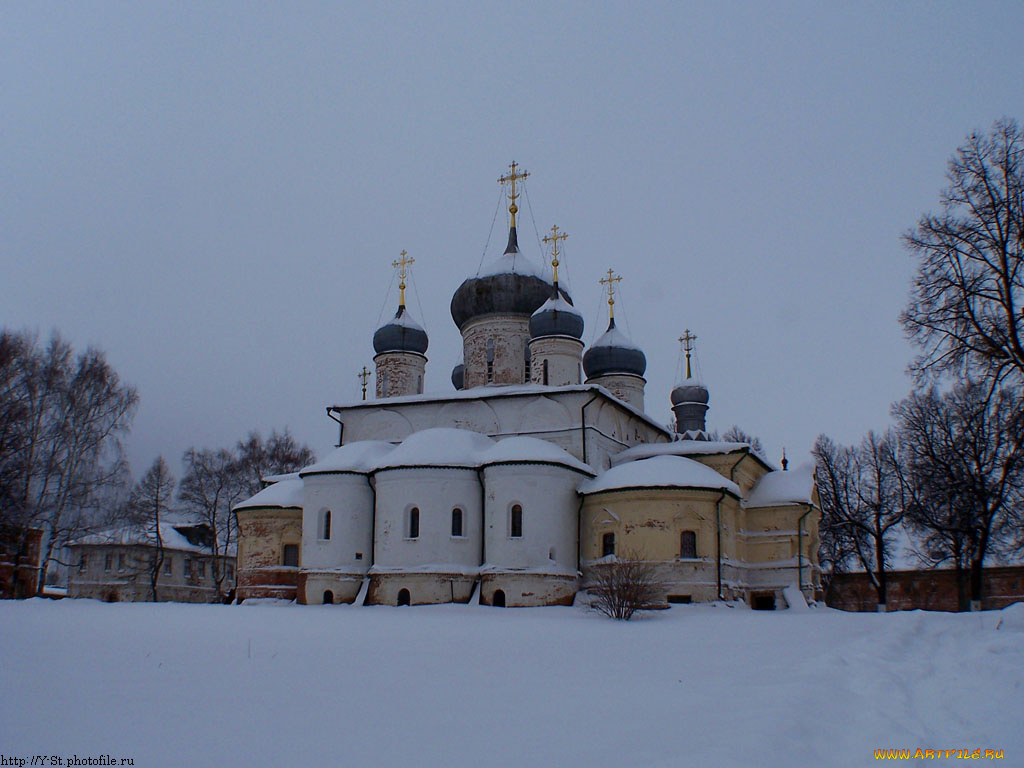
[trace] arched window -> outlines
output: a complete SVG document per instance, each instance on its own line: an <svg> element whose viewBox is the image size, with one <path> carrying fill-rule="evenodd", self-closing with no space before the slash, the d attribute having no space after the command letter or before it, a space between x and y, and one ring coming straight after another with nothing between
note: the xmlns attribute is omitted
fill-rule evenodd
<svg viewBox="0 0 1024 768"><path fill-rule="evenodd" d="M417 394L423 394L423 376L418 374L417 379Z"/></svg>
<svg viewBox="0 0 1024 768"><path fill-rule="evenodd" d="M615 533L605 533L602 538L602 557L604 557L615 554Z"/></svg>
<svg viewBox="0 0 1024 768"><path fill-rule="evenodd" d="M283 558L282 556L283 565L289 567L297 567L299 564L299 548L297 544L285 544L283 550Z"/></svg>
<svg viewBox="0 0 1024 768"><path fill-rule="evenodd" d="M493 338L489 338L486 343L486 354L487 374L486 379L487 383L493 383L494 379L494 366L495 346Z"/></svg>
<svg viewBox="0 0 1024 768"><path fill-rule="evenodd" d="M323 594L322 600L323 604L330 605L334 603L334 596L332 590L325 590Z"/></svg>
<svg viewBox="0 0 1024 768"><path fill-rule="evenodd" d="M545 386L549 384L549 364L547 359L545 359L542 364L542 382Z"/></svg>
<svg viewBox="0 0 1024 768"><path fill-rule="evenodd" d="M523 510L520 504L514 504L510 510L510 537L515 538L521 538L523 534Z"/></svg>
<svg viewBox="0 0 1024 768"><path fill-rule="evenodd" d="M451 515L451 535L454 537L463 537L463 511L459 508L453 508Z"/></svg>
<svg viewBox="0 0 1024 768"><path fill-rule="evenodd" d="M531 354L528 344L524 349L525 375L525 380L528 384L531 379Z"/></svg>
<svg viewBox="0 0 1024 768"><path fill-rule="evenodd" d="M696 548L696 535L694 531L682 531L680 545L680 558L688 558L692 559L697 557Z"/></svg>
<svg viewBox="0 0 1024 768"><path fill-rule="evenodd" d="M399 592L397 598L397 606L407 606L411 604L411 597L410 593L408 589L403 588Z"/></svg>
<svg viewBox="0 0 1024 768"><path fill-rule="evenodd" d="M506 607L506 597L504 591L499 589L494 592L492 599L492 607Z"/></svg>
<svg viewBox="0 0 1024 768"><path fill-rule="evenodd" d="M381 375L380 384L380 391L379 395L382 397L386 397L388 394L388 387L389 381L388 372L384 371Z"/></svg>
<svg viewBox="0 0 1024 768"><path fill-rule="evenodd" d="M415 539L419 537L420 525L420 513L418 507L414 507L409 511L408 530L410 539Z"/></svg>
<svg viewBox="0 0 1024 768"><path fill-rule="evenodd" d="M329 540L331 537L331 511L328 509L323 509L321 512L320 526L321 538L323 540Z"/></svg>

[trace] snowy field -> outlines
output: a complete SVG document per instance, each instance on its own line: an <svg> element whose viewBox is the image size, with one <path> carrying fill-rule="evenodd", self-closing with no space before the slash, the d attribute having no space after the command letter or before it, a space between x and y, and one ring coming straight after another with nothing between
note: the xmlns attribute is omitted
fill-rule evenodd
<svg viewBox="0 0 1024 768"><path fill-rule="evenodd" d="M125 604L39 600L0 602L0 754L128 757L137 766L218 766L294 768L313 766L876 766L875 748L1004 750L1005 759L992 764L1024 766L1024 604L985 614L846 614L825 609L765 613L724 606L681 606L624 624L576 608L496 609L476 606L376 607L267 605L219 606Z"/></svg>

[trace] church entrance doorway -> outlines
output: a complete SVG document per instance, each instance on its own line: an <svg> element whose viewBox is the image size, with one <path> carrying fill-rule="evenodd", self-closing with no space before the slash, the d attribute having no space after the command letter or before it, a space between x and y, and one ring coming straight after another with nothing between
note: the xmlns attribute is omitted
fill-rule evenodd
<svg viewBox="0 0 1024 768"><path fill-rule="evenodd" d="M494 592L492 599L492 607L506 607L506 599L504 591L499 589Z"/></svg>
<svg viewBox="0 0 1024 768"><path fill-rule="evenodd" d="M408 589L403 588L399 591L397 599L397 606L407 606L411 604L411 598L410 593Z"/></svg>
<svg viewBox="0 0 1024 768"><path fill-rule="evenodd" d="M323 603L329 605L334 604L334 596L332 590L326 590L323 594Z"/></svg>

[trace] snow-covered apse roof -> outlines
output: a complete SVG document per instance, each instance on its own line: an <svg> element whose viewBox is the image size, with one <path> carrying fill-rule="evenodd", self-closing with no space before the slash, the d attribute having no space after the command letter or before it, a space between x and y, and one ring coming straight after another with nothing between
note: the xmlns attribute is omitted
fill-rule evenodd
<svg viewBox="0 0 1024 768"><path fill-rule="evenodd" d="M813 465L809 461L790 471L774 471L763 476L753 488L746 503L747 507L763 507L813 503L814 471Z"/></svg>
<svg viewBox="0 0 1024 768"><path fill-rule="evenodd" d="M476 467L480 465L480 455L495 444L494 440L482 434L468 430L443 427L423 430L413 433L391 451L376 462L375 469L381 469L405 466L445 466Z"/></svg>
<svg viewBox="0 0 1024 768"><path fill-rule="evenodd" d="M657 456L615 466L592 479L581 484L577 490L584 495L606 491L637 488L659 488L672 487L723 490L739 498L740 491L737 485L714 470L696 461L679 456Z"/></svg>
<svg viewBox="0 0 1024 768"><path fill-rule="evenodd" d="M377 462L394 450L394 445L385 441L370 440L354 442L338 447L321 460L301 470L300 475L304 477L310 475L324 473L351 472L365 473L371 471L377 466Z"/></svg>
<svg viewBox="0 0 1024 768"><path fill-rule="evenodd" d="M504 438L485 451L481 457L481 466L507 462L539 462L559 464L590 475L595 474L590 467L553 443L538 438L526 436Z"/></svg>
<svg viewBox="0 0 1024 768"><path fill-rule="evenodd" d="M289 478L274 483L248 499L234 506L234 510L249 508L302 508L303 502L303 485L297 474Z"/></svg>

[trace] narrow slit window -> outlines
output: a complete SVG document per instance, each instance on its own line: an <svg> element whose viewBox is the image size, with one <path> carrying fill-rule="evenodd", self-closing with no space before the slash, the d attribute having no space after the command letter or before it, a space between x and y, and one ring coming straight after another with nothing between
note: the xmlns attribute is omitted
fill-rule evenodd
<svg viewBox="0 0 1024 768"><path fill-rule="evenodd" d="M330 510L325 510L322 512L321 537L324 540L330 540L331 536L331 518L332 514Z"/></svg>
<svg viewBox="0 0 1024 768"><path fill-rule="evenodd" d="M542 364L542 382L545 386L549 384L549 364L547 359L545 359Z"/></svg>
<svg viewBox="0 0 1024 768"><path fill-rule="evenodd" d="M521 505L516 504L511 507L510 514L510 536L513 538L521 538L523 534L523 511Z"/></svg>
<svg viewBox="0 0 1024 768"><path fill-rule="evenodd" d="M451 535L454 537L463 537L463 511L459 508L454 508L452 511L451 524Z"/></svg>
<svg viewBox="0 0 1024 768"><path fill-rule="evenodd" d="M687 559L692 559L697 557L696 550L696 535L694 531L682 531L680 545L680 558Z"/></svg>
<svg viewBox="0 0 1024 768"><path fill-rule="evenodd" d="M409 513L409 525L408 527L410 539L415 539L419 537L420 527L420 515L418 507L413 507Z"/></svg>

